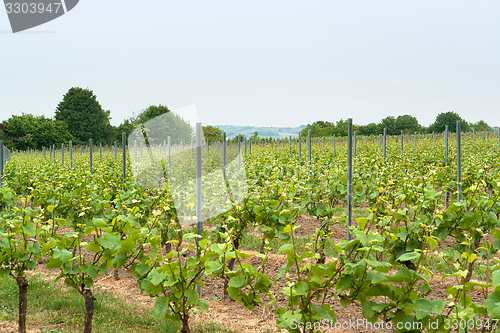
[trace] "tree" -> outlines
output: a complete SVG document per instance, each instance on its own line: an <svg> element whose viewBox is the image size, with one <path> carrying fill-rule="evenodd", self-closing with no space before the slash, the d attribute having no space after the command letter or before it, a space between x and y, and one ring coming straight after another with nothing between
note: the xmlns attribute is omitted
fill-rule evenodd
<svg viewBox="0 0 500 333"><path fill-rule="evenodd" d="M486 131L490 131L491 129L491 127L483 120L481 120L475 123L470 125L472 128L479 132Z"/></svg>
<svg viewBox="0 0 500 333"><path fill-rule="evenodd" d="M215 142L222 141L223 139L223 131L217 127L211 126L212 125L208 125L206 126L202 126L202 128L205 140L209 139L209 142Z"/></svg>
<svg viewBox="0 0 500 333"><path fill-rule="evenodd" d="M43 116L44 115L36 117L31 114L23 114L20 116L14 115L3 123L5 130L8 134L9 142L12 148L23 150L29 149L40 149L54 145L60 146L63 143L67 143L75 138L70 133L65 122L50 119Z"/></svg>
<svg viewBox="0 0 500 333"><path fill-rule="evenodd" d="M469 124L456 113L452 111L449 111L445 113L439 113L436 118L435 122L428 127L428 132L444 132L446 124L448 127L450 132L455 132L456 128L456 124L457 120L461 120L461 130L464 132L471 130Z"/></svg>
<svg viewBox="0 0 500 333"><path fill-rule="evenodd" d="M252 142L256 142L260 141L259 136L259 135L258 131L255 131L253 135L250 138L250 139Z"/></svg>
<svg viewBox="0 0 500 333"><path fill-rule="evenodd" d="M347 136L348 134L348 120L339 119L341 120L337 121L334 129L334 133L331 134L335 134L337 136Z"/></svg>
<svg viewBox="0 0 500 333"><path fill-rule="evenodd" d="M422 128L417 119L417 118L410 115L401 115L396 118L395 123L397 133L393 133L396 134L400 134L401 130L402 130L406 133L410 133L419 132Z"/></svg>
<svg viewBox="0 0 500 333"><path fill-rule="evenodd" d="M362 135L370 136L371 135L378 135L380 131L379 132L379 127L377 124L373 123L369 123L368 125L360 125L356 126L356 128L357 134Z"/></svg>
<svg viewBox="0 0 500 333"><path fill-rule="evenodd" d="M236 135L233 139L229 140L229 142L233 142L236 143L238 142L238 137L240 141L240 142L244 142L245 140L245 136L242 134L240 133ZM272 140L272 137L269 138Z"/></svg>
<svg viewBox="0 0 500 333"><path fill-rule="evenodd" d="M122 134L124 131L126 135L126 139L130 135L136 126L134 126L132 122L128 119L125 119L124 122L117 127L114 128L114 136L117 142L117 144L122 144Z"/></svg>
<svg viewBox="0 0 500 333"><path fill-rule="evenodd" d="M168 141L169 136L172 144L178 144L182 142L185 144L191 141L191 139L195 134L194 130L191 124L178 115L170 111L166 106L161 105L155 106L153 105L141 111L137 117L131 117L129 121L133 130L128 137L129 143L132 140L139 142L145 140L146 144L162 144Z"/></svg>
<svg viewBox="0 0 500 333"><path fill-rule="evenodd" d="M145 123L146 122L157 117L167 113L170 112L170 111L167 106L161 105L161 104L157 106L156 105L152 105L145 109L140 112L139 114L133 121L136 125Z"/></svg>
<svg viewBox="0 0 500 333"><path fill-rule="evenodd" d="M6 127L4 124L0 123L0 140L3 140L4 145L10 148L12 148L12 143L10 139L11 136Z"/></svg>
<svg viewBox="0 0 500 333"><path fill-rule="evenodd" d="M308 125L303 129L301 131L301 137L308 137L308 131L311 130L311 137L315 137L330 136L335 133L335 124L332 123L327 121L317 121L312 124Z"/></svg>
<svg viewBox="0 0 500 333"><path fill-rule="evenodd" d="M99 144L111 143L113 134L113 130L109 122L110 118L110 111L102 108L92 90L77 87L73 87L64 95L63 99L58 105L55 112L55 119L66 123L69 131L78 144L87 143L91 137L94 143Z"/></svg>
<svg viewBox="0 0 500 333"><path fill-rule="evenodd" d="M169 136L171 137L171 143L188 143L194 135L194 130L192 126L180 116L170 111L167 106L159 105L152 105L141 111L137 116L133 116L127 119L115 129L115 133L119 135L118 141L121 141L122 132L126 132L126 137L130 140L129 136L133 133L135 140L143 140L146 133L146 142L149 144L161 144L167 141ZM140 131L134 131L139 127L143 129Z"/></svg>
<svg viewBox="0 0 500 333"><path fill-rule="evenodd" d="M387 116L386 118L382 119L381 124L380 122L381 133L385 127L387 130L387 134L389 135L393 135L400 134L400 129L398 134L398 129L396 121L396 118L393 116Z"/></svg>

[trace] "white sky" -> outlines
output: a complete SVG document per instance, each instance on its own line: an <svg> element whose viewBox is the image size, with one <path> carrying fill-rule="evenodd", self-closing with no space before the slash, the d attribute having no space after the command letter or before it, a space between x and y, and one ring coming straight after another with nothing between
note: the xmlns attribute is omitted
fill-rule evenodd
<svg viewBox="0 0 500 333"><path fill-rule="evenodd" d="M195 104L203 124L266 126L296 126L320 120L335 121L352 117L357 125L378 122L388 115L410 114L417 117L421 124L428 126L440 112L455 111L468 121L486 120L491 126L500 125L500 2L493 0L474 1L466 0L431 1L401 0L304 0L300 1L256 0L192 0L188 1L156 0L82 0L73 10L58 19L23 33L12 34L6 12L0 8L0 121L22 112L53 117L55 108L69 88L76 86L92 89L104 109L111 110L112 124L117 125L132 114L153 104L162 104L174 109Z"/></svg>

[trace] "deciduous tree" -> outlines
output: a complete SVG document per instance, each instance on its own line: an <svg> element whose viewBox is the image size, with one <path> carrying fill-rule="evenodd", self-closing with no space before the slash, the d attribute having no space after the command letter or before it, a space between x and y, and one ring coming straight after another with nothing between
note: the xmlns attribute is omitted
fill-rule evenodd
<svg viewBox="0 0 500 333"><path fill-rule="evenodd" d="M208 125L206 126L202 126L204 136L205 140L209 139L209 142L223 141L223 131L217 127L211 126L212 125Z"/></svg>
<svg viewBox="0 0 500 333"><path fill-rule="evenodd" d="M112 142L113 130L110 124L110 111L102 108L92 90L77 87L73 87L64 95L63 99L58 105L55 112L55 119L66 123L69 131L75 139L76 143L87 143L91 137L94 143L100 143L104 144Z"/></svg>
<svg viewBox="0 0 500 333"><path fill-rule="evenodd" d="M137 116L133 116L123 122L115 131L120 137L117 141L121 141L121 133L125 132L128 137L133 131L138 136L138 132L134 131L139 127L143 128L141 136L146 135L148 144L161 144L168 140L170 135L172 144L182 142L185 144L190 142L192 136L194 136L194 130L191 124L177 114L171 112L167 106L159 105L158 106L152 105L140 112Z"/></svg>
<svg viewBox="0 0 500 333"><path fill-rule="evenodd" d="M396 131L398 132L393 134L399 134L402 130L406 133L410 133L419 132L422 128L422 127L419 123L416 117L406 114L408 115L401 115L396 118Z"/></svg>
<svg viewBox="0 0 500 333"><path fill-rule="evenodd" d="M59 145L63 143L68 143L69 141L74 139L70 133L65 122L55 120L41 116L35 116L31 114L23 114L20 116L14 115L3 123L8 134L8 145L10 144L12 148L16 148L20 150L24 150L29 148L34 149L42 149L42 147L48 147L52 145Z"/></svg>
<svg viewBox="0 0 500 333"><path fill-rule="evenodd" d="M490 131L491 129L491 127L483 120L481 120L473 124L471 124L471 127L475 129L475 130L479 132L486 131Z"/></svg>
<svg viewBox="0 0 500 333"><path fill-rule="evenodd" d="M380 122L381 133L385 127L387 130L387 134L390 135L400 134L400 130L398 134L398 129L396 119L394 116L387 116L386 118L382 119L381 124Z"/></svg>
<svg viewBox="0 0 500 333"><path fill-rule="evenodd" d="M469 124L456 113L452 111L447 112L438 114L434 123L429 126L428 132L444 132L446 124L449 128L449 131L454 132L456 131L456 124L457 120L461 120L461 129L463 132L471 130Z"/></svg>

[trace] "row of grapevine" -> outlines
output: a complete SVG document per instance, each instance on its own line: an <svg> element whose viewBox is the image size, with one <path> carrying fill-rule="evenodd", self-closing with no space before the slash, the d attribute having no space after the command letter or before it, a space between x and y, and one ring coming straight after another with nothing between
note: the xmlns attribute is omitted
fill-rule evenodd
<svg viewBox="0 0 500 333"><path fill-rule="evenodd" d="M116 160L113 152L105 151L91 171L88 156L74 156L73 166L26 154L15 154L6 167L0 201L0 275L15 278L20 290L20 328L25 329L27 289L26 272L35 269L41 260L47 268L58 270L58 277L81 294L86 304L84 332L90 332L95 301L92 289L95 279L112 268L129 270L137 279L143 291L156 298L155 311L161 318L183 322L183 332L189 332L190 311L195 307L206 309L210 303L197 291L206 277L223 277L226 294L251 310L263 303L276 303L277 296L269 287L278 281L286 281L282 292L287 302L276 304L277 326L299 333L293 322L314 323L324 320L335 321L335 313L330 305L333 299L345 306L354 303L362 304L364 317L373 322L380 320L391 323L438 322L438 328L428 328L429 332L450 332L444 321L449 318L471 321L471 327L463 328L464 332L478 326L476 320L486 323L500 318L500 273L497 252L500 248L500 232L498 226L500 172L497 142L491 138L483 141L463 140L462 145L462 197L458 200L456 169L457 146L450 141L448 163L446 163L443 141L429 142L401 151L397 141L388 141L386 159L376 140L357 143L357 153L352 165L352 202L354 206L367 205L370 215L350 222L346 214L337 217L338 207L346 207L348 190L347 163L347 143L337 142L335 154L332 145L310 145L310 164L299 158L299 145L268 147L256 145L242 162L248 182L248 195L230 210L212 219L217 226L218 240L198 236L195 231L181 227L171 191L166 182L153 186L143 186L151 175L134 177L134 153L129 160L124 184L120 161ZM434 274L424 264L436 255L454 263L456 284L448 290L449 300L428 298ZM321 224L308 250L300 251L296 244L297 216L307 214L320 220ZM266 272L268 244L274 238L289 240L277 252L286 255L287 261L273 282ZM262 250L254 254L262 260L257 266L245 261L250 255L238 247L243 234L249 226L263 233ZM331 225L347 225L352 238L335 244L336 257L325 257L325 247L331 237ZM448 236L454 237L457 246L435 254L436 246ZM475 303L468 294L474 288L484 288L486 295L484 303ZM216 148L204 153L213 168L223 163ZM486 271L487 279L483 282L470 281L475 266ZM183 158L186 171L193 160L178 154L171 158Z"/></svg>

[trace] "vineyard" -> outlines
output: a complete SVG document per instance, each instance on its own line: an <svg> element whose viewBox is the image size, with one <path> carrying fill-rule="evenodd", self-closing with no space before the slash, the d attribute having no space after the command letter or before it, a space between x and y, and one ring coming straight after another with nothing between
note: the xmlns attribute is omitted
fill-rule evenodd
<svg viewBox="0 0 500 333"><path fill-rule="evenodd" d="M324 138L302 142L283 140L278 143L256 142L251 147L228 144L228 153L235 157L233 167L244 174L248 184L231 187L231 205L221 208L210 202L207 209L225 212L203 220L202 234L193 226L182 226L195 202L187 197L183 206L175 205L172 197L175 189L166 179L179 179L193 168L193 151L188 149L173 155L179 168L173 173L161 147L155 150L154 168L137 169L137 152L127 154L123 173L120 147L93 147L93 161L91 166L88 147L75 148L75 153L13 152L4 170L0 199L0 277L12 277L19 289L19 332L25 332L29 298L27 274L42 267L58 274L52 285L60 280L84 298L85 312L81 314L81 328L86 333L91 332L96 299L94 284L97 279L111 273L118 279L121 274L131 274L145 294L154 299L154 314L163 320L180 323L183 333L189 333L194 312L205 311L215 303L214 294L228 304L241 304L257 316L272 312L274 329L293 332L357 332L381 329L392 332L500 332L500 257L500 149L497 135L480 138L462 135L460 148L450 137L445 153L445 139L441 133L434 138L387 137L387 146L383 147L378 137L355 138L352 168L348 169L348 141L341 138ZM212 143L203 149L203 158L209 168L222 164L220 143ZM348 172L352 174L352 219L348 207ZM457 180L457 148L460 152L461 182ZM353 321L365 326L353 326L345 321L347 313L353 313ZM209 191L208 181L202 187Z"/></svg>

